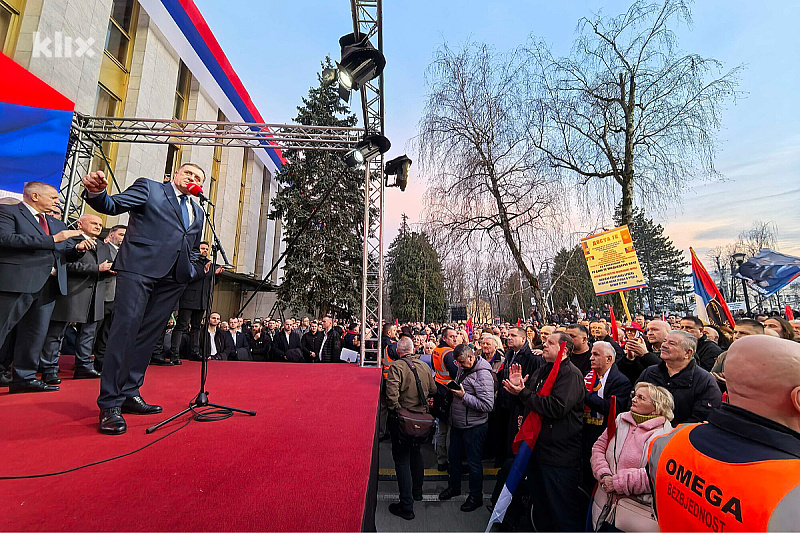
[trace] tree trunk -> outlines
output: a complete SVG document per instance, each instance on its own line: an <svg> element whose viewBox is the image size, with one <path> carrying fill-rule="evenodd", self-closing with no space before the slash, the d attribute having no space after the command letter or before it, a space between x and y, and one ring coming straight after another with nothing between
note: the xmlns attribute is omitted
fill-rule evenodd
<svg viewBox="0 0 800 533"><path fill-rule="evenodd" d="M623 102L622 106L625 114L625 143L623 169L620 183L622 188L622 224L626 225L631 223L633 219L634 171L633 160L633 145L635 132L634 127L635 101L635 81L632 74L629 81L627 95L625 95L625 84L624 75L620 73L620 82L622 90Z"/></svg>

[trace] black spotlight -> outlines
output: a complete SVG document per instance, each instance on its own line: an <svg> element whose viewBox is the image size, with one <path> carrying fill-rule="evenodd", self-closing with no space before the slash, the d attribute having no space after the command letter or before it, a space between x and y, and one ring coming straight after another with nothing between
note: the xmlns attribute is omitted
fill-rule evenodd
<svg viewBox="0 0 800 533"><path fill-rule="evenodd" d="M401 191L405 191L408 182L409 170L413 161L405 155L402 155L386 163L385 171L387 187L399 187ZM395 183L390 185L388 182L388 176L392 175L396 176Z"/></svg>
<svg viewBox="0 0 800 533"><path fill-rule="evenodd" d="M391 145L390 141L385 136L377 134L367 136L355 146L356 148L346 153L344 159L347 166L354 169L363 167L365 163L377 155L385 153L390 149Z"/></svg>
<svg viewBox="0 0 800 533"><path fill-rule="evenodd" d="M341 98L349 102L349 92L359 90L365 83L380 76L385 66L386 60L382 53L373 47L365 35L356 36L353 32L340 38L339 42L341 49L341 61L337 63L340 87L339 92ZM346 90L347 96L343 96Z"/></svg>

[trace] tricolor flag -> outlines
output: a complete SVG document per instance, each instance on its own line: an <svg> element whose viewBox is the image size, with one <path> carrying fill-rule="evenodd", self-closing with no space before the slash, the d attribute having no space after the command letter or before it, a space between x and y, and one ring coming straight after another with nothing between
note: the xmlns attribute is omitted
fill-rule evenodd
<svg viewBox="0 0 800 533"><path fill-rule="evenodd" d="M468 335L469 339L472 340L473 338L473 325L471 317L468 317L467 321L466 322L466 328Z"/></svg>
<svg viewBox="0 0 800 533"><path fill-rule="evenodd" d="M695 292L695 298L697 309L697 316L705 323L733 328L735 324L734 320L725 300L710 276L696 255L693 249L690 247L693 283Z"/></svg>
<svg viewBox="0 0 800 533"><path fill-rule="evenodd" d="M526 418L514 440L512 448L516 455L502 491L495 506L486 529L487 533L491 530L493 524L502 522L513 497L515 490L524 477L528 462L542 426L542 416L532 411ZM566 343L562 342L558 356L538 395L546 398L551 394L566 348Z"/></svg>

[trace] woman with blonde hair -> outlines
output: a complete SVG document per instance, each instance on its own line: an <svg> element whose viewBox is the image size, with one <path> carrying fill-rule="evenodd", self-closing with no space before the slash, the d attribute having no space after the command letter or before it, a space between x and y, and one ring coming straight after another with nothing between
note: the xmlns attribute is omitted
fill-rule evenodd
<svg viewBox="0 0 800 533"><path fill-rule="evenodd" d="M670 422L673 418L674 401L670 392L665 388L645 382L639 382L631 394L631 410L616 417L616 434L609 439L607 429L593 446L591 460L592 473L598 482L592 505L592 518L595 531L660 531L652 506L652 493L646 469L648 447L653 439L672 430Z"/></svg>

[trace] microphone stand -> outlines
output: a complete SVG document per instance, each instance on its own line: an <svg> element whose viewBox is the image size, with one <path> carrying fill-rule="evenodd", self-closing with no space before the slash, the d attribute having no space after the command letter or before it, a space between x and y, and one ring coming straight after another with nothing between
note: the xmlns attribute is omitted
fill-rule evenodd
<svg viewBox="0 0 800 533"><path fill-rule="evenodd" d="M207 299L201 339L201 364L200 387L199 392L194 399L190 402L189 406L178 413L159 423L146 429L147 434L152 433L172 421L200 407L208 407L220 409L219 417L204 417L203 420L220 420L232 416L234 411L252 416L256 416L256 411L248 410L226 406L209 402L208 393L205 389L208 371L208 361L211 351L206 349L210 340L208 333L209 320L212 307L214 287L216 282L217 252L221 253L226 266L230 264L218 236L213 223L213 219L203 204L207 203L213 205L206 198L200 198L200 205L212 234L214 243L212 247L212 259L210 267L211 279L209 293Z"/></svg>

